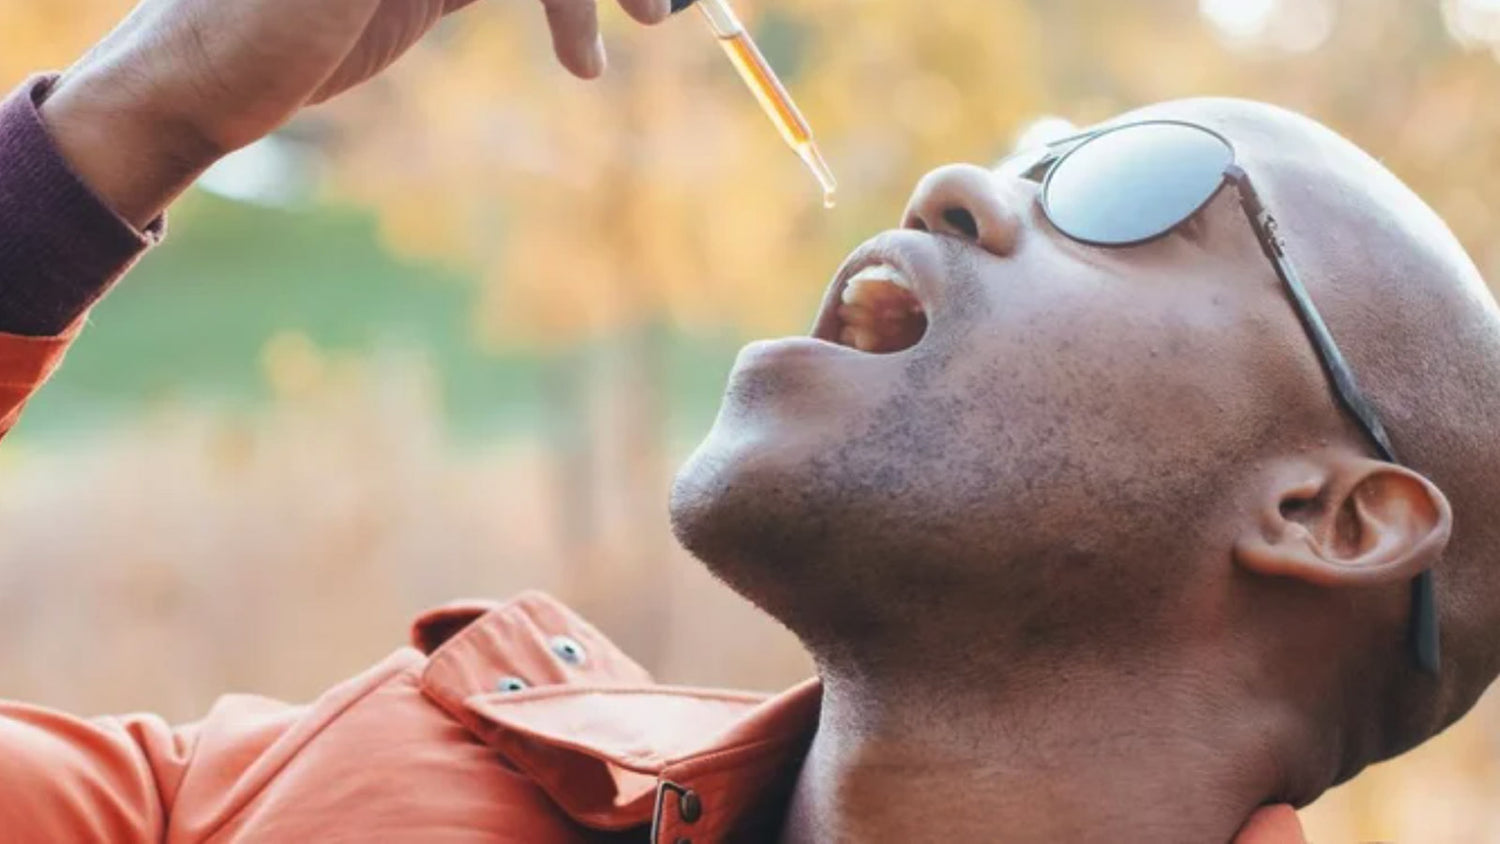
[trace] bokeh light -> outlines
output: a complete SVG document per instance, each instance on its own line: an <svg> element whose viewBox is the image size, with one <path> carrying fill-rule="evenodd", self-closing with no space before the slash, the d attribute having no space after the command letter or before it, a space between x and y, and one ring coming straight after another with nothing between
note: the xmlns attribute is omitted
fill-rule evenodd
<svg viewBox="0 0 1500 844"><path fill-rule="evenodd" d="M1500 50L1500 0L1443 0L1442 7L1444 21L1451 36L1460 43L1468 47L1481 47Z"/></svg>
<svg viewBox="0 0 1500 844"><path fill-rule="evenodd" d="M257 142L222 159L200 178L197 186L204 191L232 200L274 207L294 205L307 199L316 179L314 174L316 151L285 138L273 135Z"/></svg>
<svg viewBox="0 0 1500 844"><path fill-rule="evenodd" d="M1226 36L1233 39L1248 40L1256 38L1266 30L1271 16L1278 6L1276 0L1200 0L1199 7L1201 14Z"/></svg>
<svg viewBox="0 0 1500 844"><path fill-rule="evenodd" d="M1199 0L1199 13L1233 46L1271 46L1287 52L1300 53L1315 50L1331 36L1338 17L1338 7L1334 0Z"/></svg>

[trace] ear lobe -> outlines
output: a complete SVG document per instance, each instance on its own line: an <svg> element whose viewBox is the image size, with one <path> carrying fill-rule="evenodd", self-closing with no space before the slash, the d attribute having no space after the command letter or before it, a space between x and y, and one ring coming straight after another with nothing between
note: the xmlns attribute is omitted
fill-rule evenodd
<svg viewBox="0 0 1500 844"><path fill-rule="evenodd" d="M1267 486L1260 519L1244 532L1233 548L1236 564L1263 576L1291 577L1324 587L1365 586L1407 581L1436 564L1450 539L1452 526L1451 508L1444 494L1425 477L1404 467L1366 458L1336 455L1318 463L1302 462L1282 467Z"/></svg>

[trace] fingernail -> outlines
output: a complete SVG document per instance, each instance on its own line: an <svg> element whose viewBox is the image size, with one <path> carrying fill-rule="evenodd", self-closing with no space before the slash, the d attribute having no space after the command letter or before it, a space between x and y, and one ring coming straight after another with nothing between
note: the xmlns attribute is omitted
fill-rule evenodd
<svg viewBox="0 0 1500 844"><path fill-rule="evenodd" d="M603 73L607 65L607 55L604 44L602 34L597 36L590 52L589 63L589 69L592 76L598 76Z"/></svg>
<svg viewBox="0 0 1500 844"><path fill-rule="evenodd" d="M654 0L654 13L653 18L657 21L665 21L673 12L673 4L672 0Z"/></svg>

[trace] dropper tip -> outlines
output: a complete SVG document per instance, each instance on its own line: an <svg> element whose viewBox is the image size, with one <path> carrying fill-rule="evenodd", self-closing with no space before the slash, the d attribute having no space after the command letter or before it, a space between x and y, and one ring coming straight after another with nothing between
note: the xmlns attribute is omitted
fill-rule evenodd
<svg viewBox="0 0 1500 844"><path fill-rule="evenodd" d="M806 164L816 178L823 190L825 208L831 209L836 206L837 181L818 147L812 141L800 147L798 151Z"/></svg>

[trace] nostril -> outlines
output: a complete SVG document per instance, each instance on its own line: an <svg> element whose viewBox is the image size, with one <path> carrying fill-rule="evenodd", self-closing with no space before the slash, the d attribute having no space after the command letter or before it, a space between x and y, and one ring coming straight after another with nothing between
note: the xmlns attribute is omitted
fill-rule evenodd
<svg viewBox="0 0 1500 844"><path fill-rule="evenodd" d="M1010 184L1015 180L999 179L990 171L973 165L955 164L941 167L925 175L918 183L905 209L903 227L962 240L1002 258L1013 253L1024 228L1020 209L1032 198Z"/></svg>
<svg viewBox="0 0 1500 844"><path fill-rule="evenodd" d="M979 241L979 227L976 219L972 213L966 209L959 207L954 207L943 210L942 217L946 224L972 240Z"/></svg>

